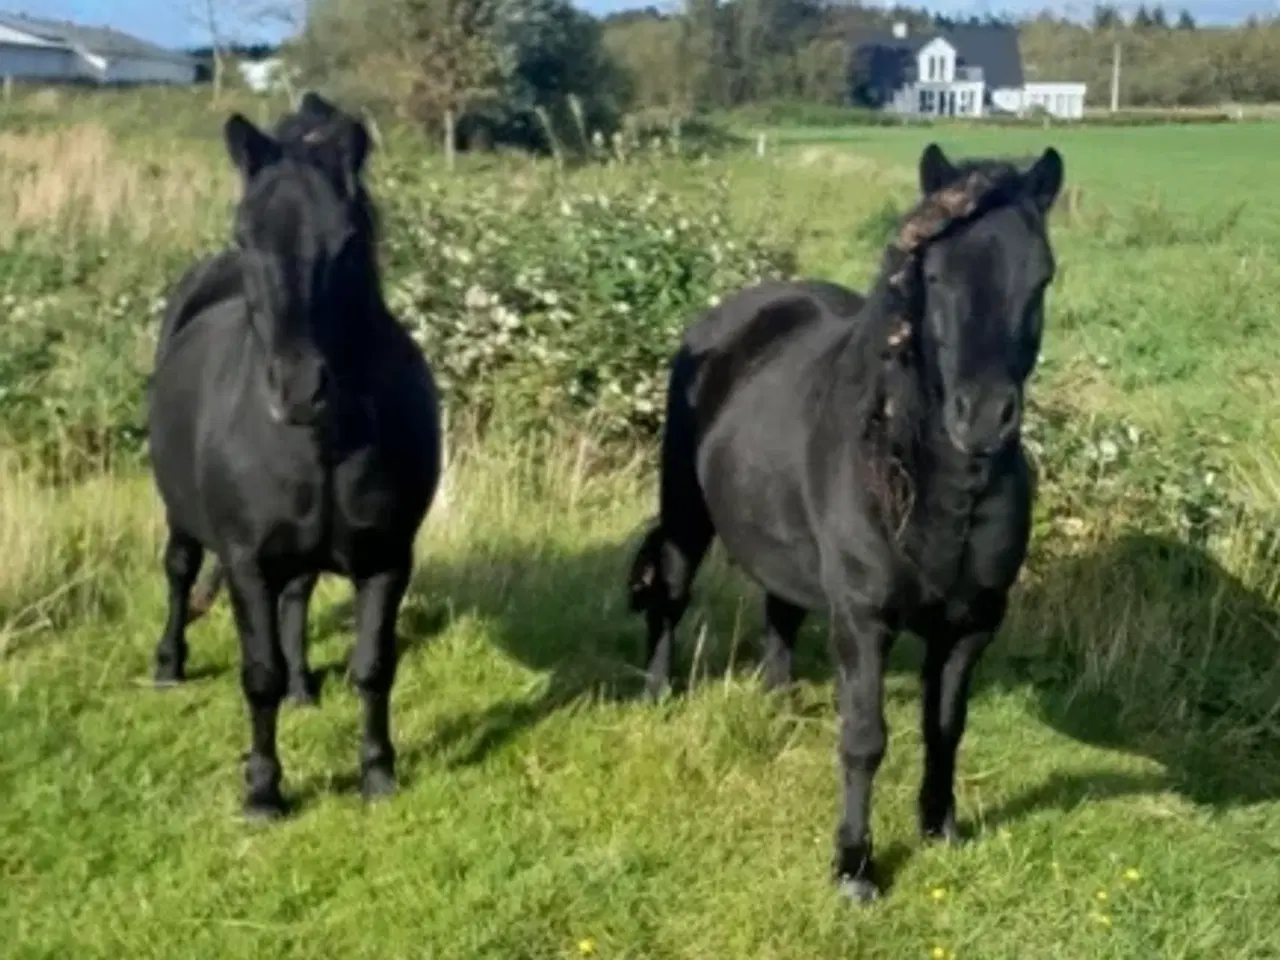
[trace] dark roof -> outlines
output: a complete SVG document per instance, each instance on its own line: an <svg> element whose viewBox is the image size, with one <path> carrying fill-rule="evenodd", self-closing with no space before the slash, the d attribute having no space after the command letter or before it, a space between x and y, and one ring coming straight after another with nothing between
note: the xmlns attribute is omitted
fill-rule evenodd
<svg viewBox="0 0 1280 960"><path fill-rule="evenodd" d="M914 54L934 39L942 38L955 48L963 65L982 67L987 87L1022 87L1024 80L1017 27L1003 25L983 25L979 26L959 26L944 30L911 31L904 39L895 38L889 31L859 31L849 39L855 47L877 46L906 53Z"/></svg>
<svg viewBox="0 0 1280 960"><path fill-rule="evenodd" d="M136 38L110 28L82 26L67 22L18 14L0 13L0 25L59 45L80 47L94 54L111 57L125 56L156 60L190 62L190 58L182 54Z"/></svg>

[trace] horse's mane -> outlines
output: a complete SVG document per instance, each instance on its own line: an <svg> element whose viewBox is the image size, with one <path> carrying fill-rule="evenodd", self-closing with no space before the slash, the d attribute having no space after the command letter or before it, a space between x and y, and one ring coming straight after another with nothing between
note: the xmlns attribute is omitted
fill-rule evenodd
<svg viewBox="0 0 1280 960"><path fill-rule="evenodd" d="M286 154L304 162L333 170L339 169L346 161L341 155L342 147L341 139L359 130L367 137L363 122L359 118L333 107L322 109L313 106L311 101L305 99L300 109L286 114L277 121L272 132ZM362 177L357 177L353 184L352 197L362 230L366 232L371 243L376 245L380 220L376 205L367 190Z"/></svg>
<svg viewBox="0 0 1280 960"><path fill-rule="evenodd" d="M883 254L880 271L859 317L847 357L853 368L846 371L858 388L856 422L862 426L865 460L872 473L872 485L888 509L890 526L900 531L910 513L921 460L924 425L931 405L919 346L924 297L920 260L928 246L961 226L1016 200L1021 176L1016 166L1000 160L973 160L960 165L950 183L920 200L903 218Z"/></svg>

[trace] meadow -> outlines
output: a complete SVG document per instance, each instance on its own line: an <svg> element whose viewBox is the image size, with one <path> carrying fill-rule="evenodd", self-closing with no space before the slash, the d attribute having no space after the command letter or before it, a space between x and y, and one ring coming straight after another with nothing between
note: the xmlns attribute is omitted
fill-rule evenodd
<svg viewBox="0 0 1280 960"><path fill-rule="evenodd" d="M1274 346L1280 331L1280 197L1266 171L1276 133L1270 124L1088 129L871 128L778 136L763 159L744 148L706 156L667 142L571 169L509 156L464 157L450 174L408 132L385 128L370 184L383 209L388 296L423 342L449 397L449 464L443 491L418 541L419 567L401 617L402 659L391 710L402 788L390 802L366 809L354 792L359 702L342 677L353 625L346 587L323 580L311 613L312 664L326 672L321 708L283 713L280 750L296 815L266 829L239 820L240 756L247 744L235 635L225 601L190 630L192 682L160 693L150 686L151 654L165 614L158 501L146 472L141 410L161 298L191 257L227 241L236 179L218 141L225 115L182 93L101 97L34 94L0 111L0 705L0 955L38 957L789 958L1280 958L1280 366ZM826 872L837 807L836 728L824 622L815 617L801 636L796 690L765 697L757 683L760 594L713 552L680 632L680 694L655 706L638 701L643 623L627 611L623 577L643 524L656 508L654 441L664 361L683 325L706 300L756 275L792 270L862 286L915 186L915 158L931 138L953 154L1032 154L1051 142L1065 157L1069 186L1051 226L1058 263L1028 434L1041 476L1033 547L1005 627L977 677L956 788L960 815L976 841L956 851L920 845L914 825L921 752L915 639L900 638L888 687L889 751L876 782L873 821L889 894L873 908L855 909L835 897Z"/></svg>

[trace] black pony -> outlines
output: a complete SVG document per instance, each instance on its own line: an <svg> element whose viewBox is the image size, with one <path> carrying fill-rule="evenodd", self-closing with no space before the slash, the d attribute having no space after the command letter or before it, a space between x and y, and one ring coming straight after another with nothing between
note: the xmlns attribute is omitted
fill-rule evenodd
<svg viewBox="0 0 1280 960"><path fill-rule="evenodd" d="M371 798L394 787L394 751L390 741L389 697L396 666L395 618L411 574L414 538L434 497L439 477L439 420L436 387L420 350L383 302L376 258L375 216L360 180L370 141L362 123L337 112L309 135L277 140L236 113L225 123L226 146L244 181L236 216L236 247L189 269L173 293L163 322L149 400L151 463L170 527L163 561L169 585L169 619L155 655L158 683L184 679L188 601L206 549L215 552L229 584L241 645L243 690L250 709L253 740L246 767L246 813L271 817L283 811L276 743L277 712L286 691L286 666L281 646L280 599L325 571L344 574L355 584L357 640L350 670L365 703L360 759L362 792Z"/></svg>
<svg viewBox="0 0 1280 960"><path fill-rule="evenodd" d="M882 704L886 656L896 632L906 628L924 639L923 712L926 765L918 805L924 836L957 840L953 791L955 758L965 725L970 673L1001 623L1028 545L1033 488L1019 436L1024 384L1035 367L1041 342L1044 294L1056 271L1045 220L1064 179L1062 157L1050 147L1025 173L1001 161L975 161L955 166L931 143L920 158L921 203L904 218L868 298L826 282L764 283L730 297L691 325L671 367L662 454L659 522L642 543L629 577L632 605L646 614L649 641L648 690L655 696L668 684L673 632L688 605L690 585L713 537L718 535L729 557L764 587L767 628L765 682L771 688L790 681L795 637L807 612L828 611L838 670L844 798L833 867L842 890L859 901L877 897L869 823L871 785L887 744Z"/></svg>
<svg viewBox="0 0 1280 960"><path fill-rule="evenodd" d="M307 651L307 615L309 602L318 578L318 573L301 577L290 583L281 595L279 610L281 639L287 674L287 700L304 705L317 703L319 691L316 679L308 668ZM296 151L309 152L323 162L324 150L333 148L330 142L357 121L315 92L309 91L302 96L297 112L285 114L273 128L273 137ZM225 570L216 559L202 582L196 583L187 606L186 623L202 618L212 605L225 582ZM376 212L362 179L358 177L351 186L356 209L369 221L369 229L376 230Z"/></svg>

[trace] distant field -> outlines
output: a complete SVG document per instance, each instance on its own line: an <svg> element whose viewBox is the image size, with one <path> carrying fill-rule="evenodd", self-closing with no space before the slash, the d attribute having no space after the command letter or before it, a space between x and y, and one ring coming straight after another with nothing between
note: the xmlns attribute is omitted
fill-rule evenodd
<svg viewBox="0 0 1280 960"><path fill-rule="evenodd" d="M1280 124L1223 124L1126 128L1073 128L1064 124L1047 129L1023 129L963 127L912 128L780 128L770 132L786 150L814 144L847 146L861 155L893 163L909 164L917 157L922 146L933 139L961 153L1028 156L1053 143L1067 158L1070 181L1109 202L1131 202L1157 196L1172 209L1211 216L1239 202L1247 206L1242 223L1250 237L1280 240L1280 194L1273 188L1268 161L1280 140Z"/></svg>
<svg viewBox="0 0 1280 960"><path fill-rule="evenodd" d="M651 446L604 455L590 440L557 432L457 441L447 489L419 542L420 566L400 625L404 652L392 707L403 787L389 803L366 810L348 788L356 763L358 703L340 676L352 639L346 587L324 582L312 609L313 665L329 671L321 709L284 713L280 748L297 816L270 829L248 829L236 816L247 728L239 691L236 640L225 602L190 632L192 684L159 694L146 683L164 609L156 494L136 459L84 468L138 438L132 419L150 361L153 299L196 252L224 243L235 179L217 141L222 112L172 95L15 107L0 132L0 426L14 447L0 450L0 956L18 958L313 957L658 960L871 960L1275 960L1280 952L1280 455L1280 210L1270 125L1115 129L786 131L789 142L762 161L747 152L699 163L668 159L560 172L518 157L467 158L452 176L400 130L375 162L371 186L386 209L436 192L492 225L476 242L446 233L454 273L398 261L388 286L447 294L453 276L481 277L474 252L524 235L528 218L599 193L641 199L657 187L689 202L714 196L733 243L763 236L796 249L803 272L864 285L896 216L913 198L916 156L931 138L955 153L1031 154L1051 142L1064 153L1074 200L1053 214L1059 276L1051 292L1034 431L1043 478L1032 554L1005 631L979 675L957 782L960 815L978 839L958 852L920 846L913 823L921 756L915 643L900 642L888 691L889 753L878 779L873 819L890 895L859 912L835 899L826 877L837 799L832 688L821 619L805 628L795 694L767 699L756 686L760 596L717 556L707 567L681 633L679 670L689 692L655 708L635 699L643 624L625 610L622 581L638 529L655 507ZM644 230L609 233L622 213L584 227L580 287L653 276L645 297L677 297L681 263L658 265ZM56 488L21 458L18 440L65 448L82 473Z"/></svg>

